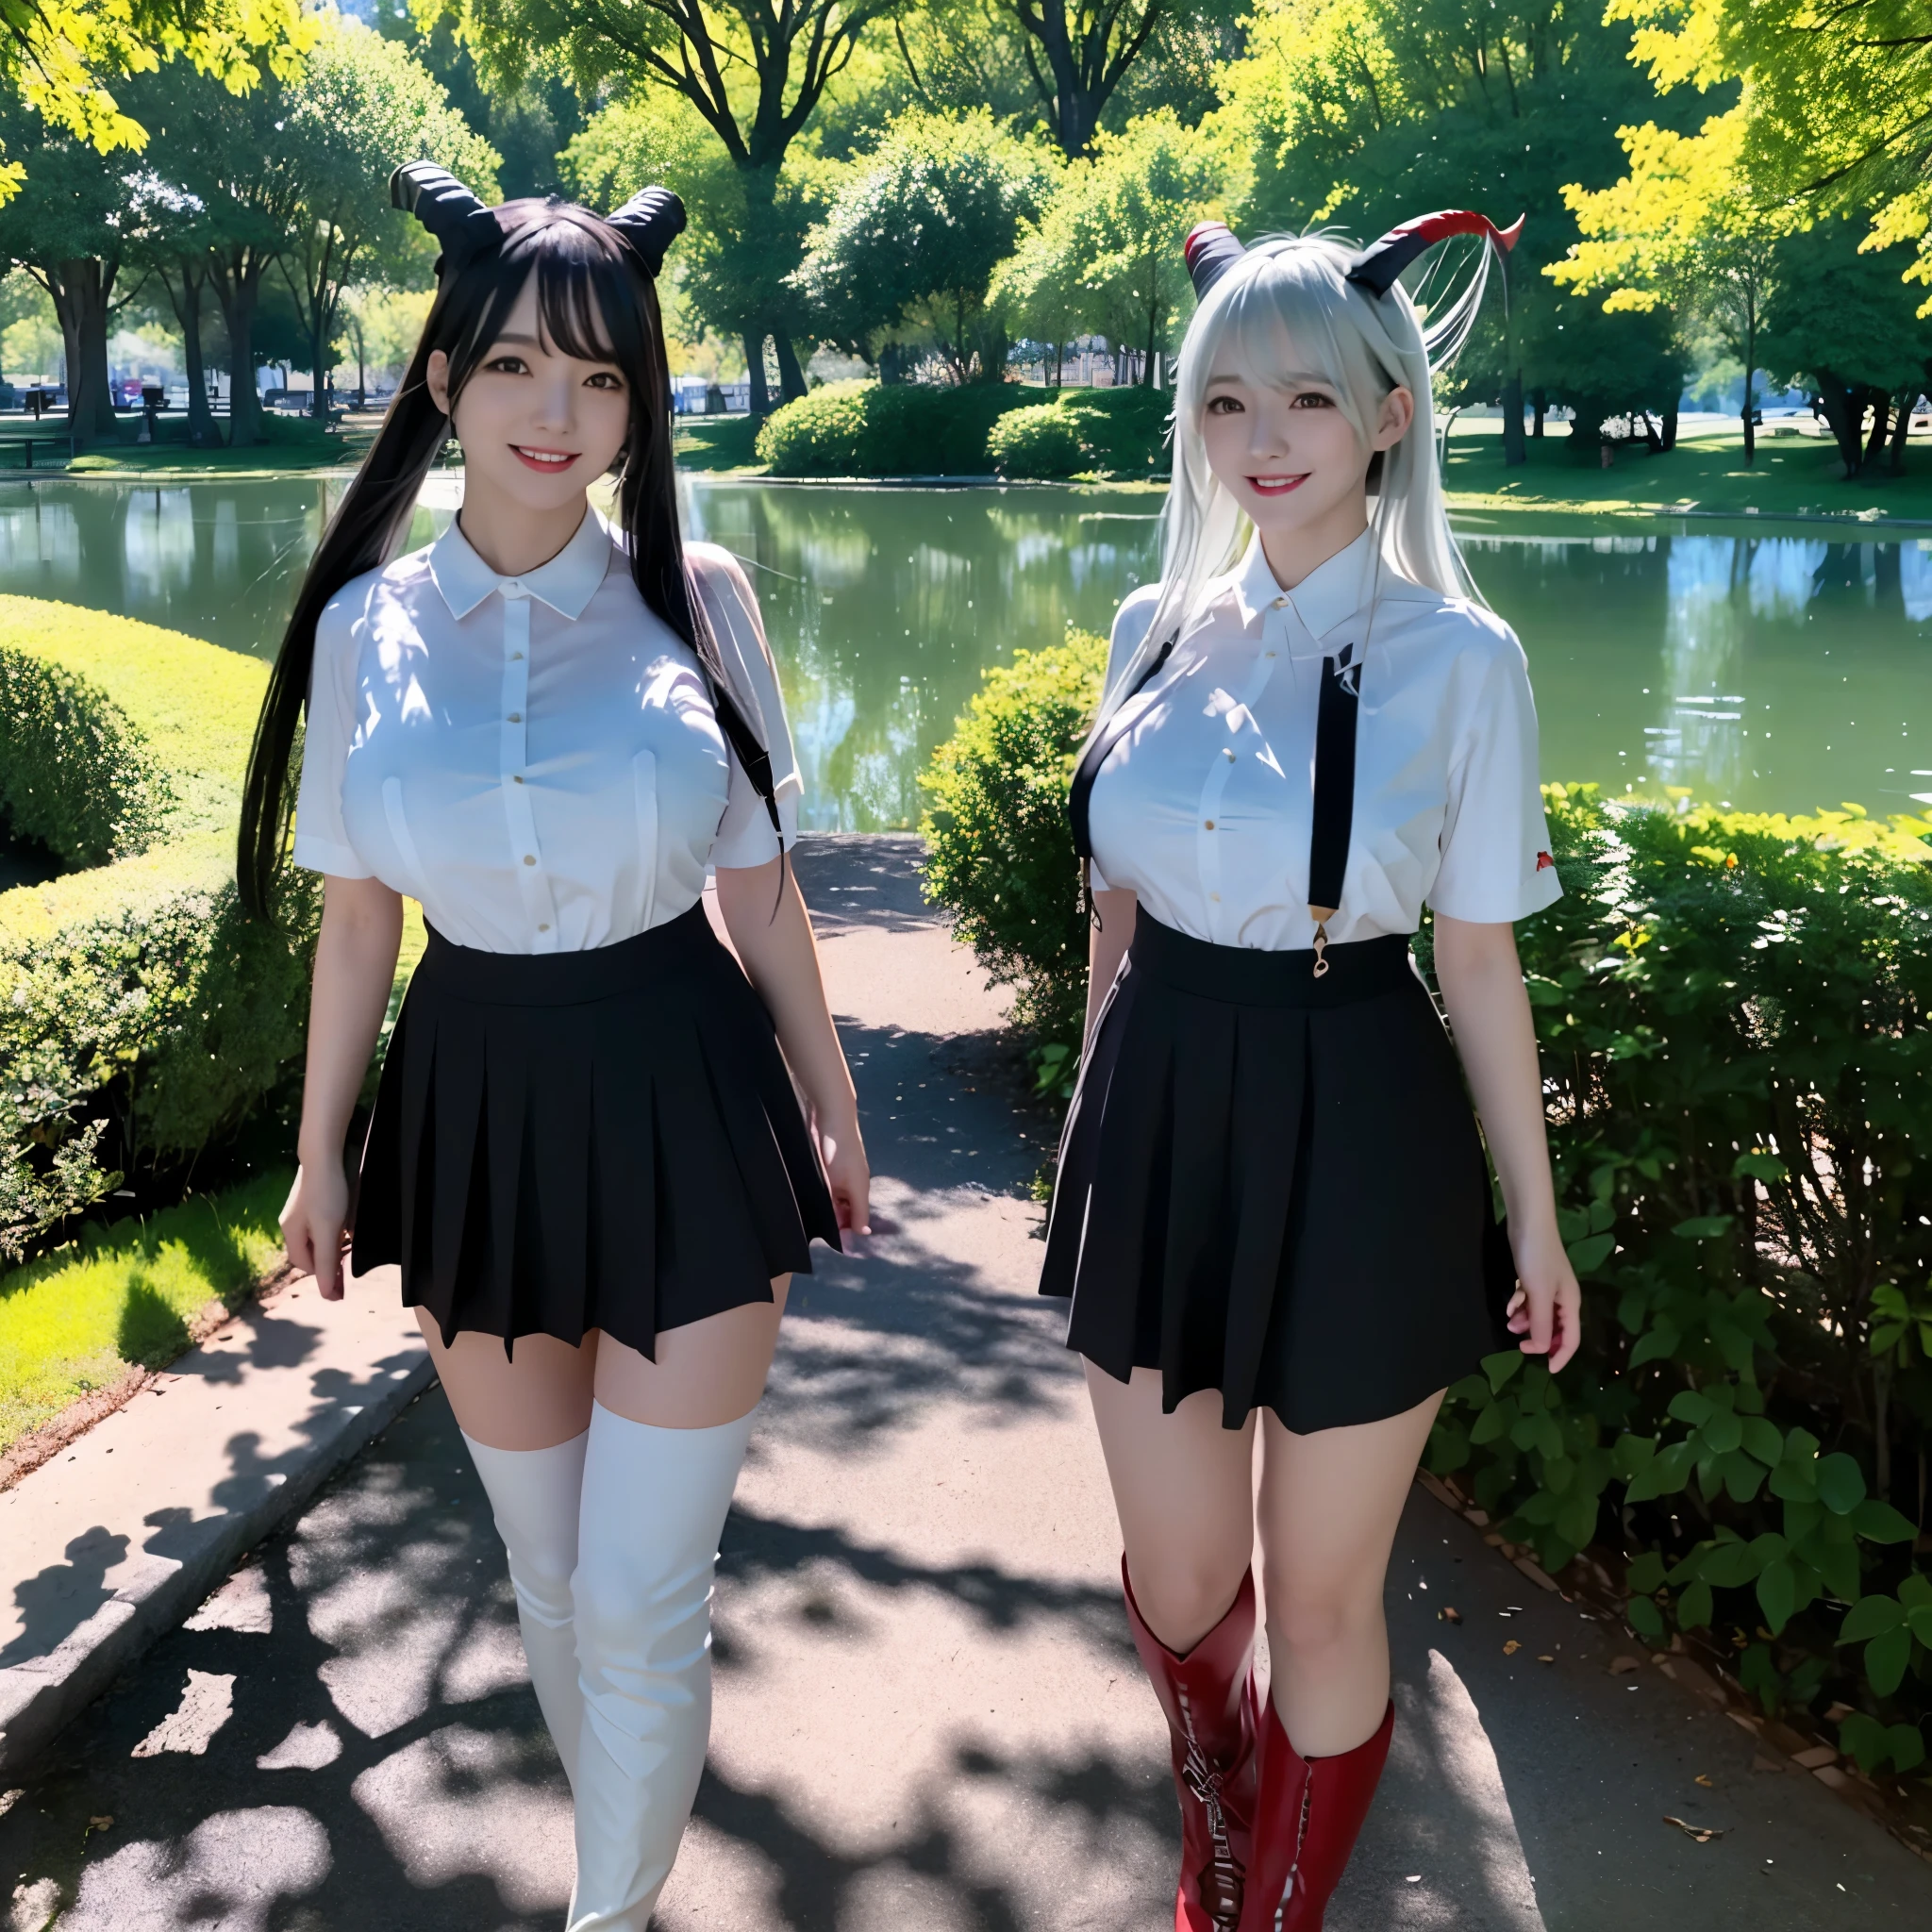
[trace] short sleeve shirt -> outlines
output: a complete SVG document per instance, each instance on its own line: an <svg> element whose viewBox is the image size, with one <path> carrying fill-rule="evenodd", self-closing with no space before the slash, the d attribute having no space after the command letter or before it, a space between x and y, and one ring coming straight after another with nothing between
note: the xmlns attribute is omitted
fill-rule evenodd
<svg viewBox="0 0 1932 1932"><path fill-rule="evenodd" d="M1131 889L1155 919L1210 943L1267 950L1307 949L1315 939L1307 901L1315 733L1323 661L1352 641L1361 660L1353 825L1341 903L1326 930L1336 943L1416 931L1424 907L1478 924L1516 922L1560 896L1539 787L1537 723L1524 652L1508 626L1484 607L1422 588L1377 569L1373 530L1284 592L1256 541L1235 573L1209 585L1164 669L1116 714L1121 732L1096 774L1089 808L1095 889ZM1109 682L1144 641L1158 591L1147 586L1123 604L1114 626Z"/></svg>
<svg viewBox="0 0 1932 1932"><path fill-rule="evenodd" d="M778 856L781 834L722 733L695 653L642 603L617 535L592 509L563 552L521 578L498 577L453 524L434 544L353 580L327 603L317 625L294 839L295 863L341 877L374 877L422 903L428 923L456 943L491 952L536 954L602 947L671 921L697 903L708 867L756 867ZM693 544L690 555L735 693L771 752L784 841L794 836L800 784L775 677L748 584L726 553Z"/></svg>

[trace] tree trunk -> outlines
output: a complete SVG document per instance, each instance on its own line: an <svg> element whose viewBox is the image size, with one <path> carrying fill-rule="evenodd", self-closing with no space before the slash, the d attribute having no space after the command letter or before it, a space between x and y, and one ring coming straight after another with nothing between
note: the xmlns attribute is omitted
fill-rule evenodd
<svg viewBox="0 0 1932 1932"><path fill-rule="evenodd" d="M108 307L115 270L96 258L82 258L59 262L49 283L62 332L67 362L70 441L76 449L101 437L114 438L116 426L108 364Z"/></svg>
<svg viewBox="0 0 1932 1932"><path fill-rule="evenodd" d="M747 331L743 339L743 348L747 365L749 391L749 411L754 416L763 416L770 412L771 406L763 360L763 339L760 333Z"/></svg>
<svg viewBox="0 0 1932 1932"><path fill-rule="evenodd" d="M1743 457L1747 467L1755 463L1756 436L1755 431L1756 319L1755 308L1747 315L1745 335L1742 413Z"/></svg>
<svg viewBox="0 0 1932 1932"><path fill-rule="evenodd" d="M262 266L245 261L228 264L215 274L213 285L228 336L230 390L228 446L238 448L256 446L262 441L262 418L258 391L257 387L252 338L253 321L258 305Z"/></svg>
<svg viewBox="0 0 1932 1932"><path fill-rule="evenodd" d="M1890 422L1890 396L1883 390L1870 391L1873 414L1873 423L1860 465L1861 473L1874 467L1886 446Z"/></svg>
<svg viewBox="0 0 1932 1932"><path fill-rule="evenodd" d="M806 377L791 339L781 325L773 331L779 369L781 399L788 402L801 398L807 393Z"/></svg>
<svg viewBox="0 0 1932 1932"><path fill-rule="evenodd" d="M1507 378L1503 391L1503 439L1507 467L1517 467L1527 463L1524 424L1524 392L1521 371L1515 371Z"/></svg>
<svg viewBox="0 0 1932 1932"><path fill-rule="evenodd" d="M1857 392L1824 368L1817 371L1819 384L1818 404L1833 435L1844 472L1844 480L1852 480L1857 475L1860 463L1860 434L1862 424L1862 410L1857 400Z"/></svg>
<svg viewBox="0 0 1932 1932"><path fill-rule="evenodd" d="M178 291L172 277L163 277L172 305L182 328L188 391L188 440L191 446L201 448L219 446L221 441L209 405L201 331L203 277L197 266L184 261L180 266L180 285Z"/></svg>
<svg viewBox="0 0 1932 1932"><path fill-rule="evenodd" d="M1145 353L1141 386L1152 389L1155 385L1155 367L1156 342L1158 338L1159 303L1158 293L1150 305Z"/></svg>
<svg viewBox="0 0 1932 1932"><path fill-rule="evenodd" d="M1891 475L1903 475L1911 421L1919 403L1919 391L1914 388L1902 393L1899 409L1890 444L1888 468Z"/></svg>
<svg viewBox="0 0 1932 1932"><path fill-rule="evenodd" d="M1545 419L1548 408L1547 391L1540 386L1532 390L1531 398L1534 414L1533 438L1539 440L1543 439L1545 432Z"/></svg>
<svg viewBox="0 0 1932 1932"><path fill-rule="evenodd" d="M1667 453L1674 450L1677 438L1680 398L1674 398L1663 415L1660 442L1662 451Z"/></svg>

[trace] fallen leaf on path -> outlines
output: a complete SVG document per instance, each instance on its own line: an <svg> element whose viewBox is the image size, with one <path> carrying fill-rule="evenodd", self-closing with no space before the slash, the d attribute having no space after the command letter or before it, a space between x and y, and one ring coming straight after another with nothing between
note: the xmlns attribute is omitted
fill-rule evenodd
<svg viewBox="0 0 1932 1932"><path fill-rule="evenodd" d="M1446 1621L1455 1624L1460 1624L1463 1621L1460 1611L1454 1607L1446 1606L1439 1611L1439 1620Z"/></svg>
<svg viewBox="0 0 1932 1932"><path fill-rule="evenodd" d="M1694 1825L1674 1815L1665 1814L1662 1822L1678 1829L1701 1845L1724 1835L1724 1831L1715 1828Z"/></svg>
<svg viewBox="0 0 1932 1932"><path fill-rule="evenodd" d="M1550 1665L1556 1661L1554 1655L1540 1655L1537 1659L1540 1663Z"/></svg>
<svg viewBox="0 0 1932 1932"><path fill-rule="evenodd" d="M1519 1641L1512 1639L1505 1642L1503 1652L1506 1657L1512 1656L1523 1647Z"/></svg>
<svg viewBox="0 0 1932 1932"><path fill-rule="evenodd" d="M112 1813L90 1817L88 1824L89 1833L95 1831L104 1831L111 1828L115 1821Z"/></svg>
<svg viewBox="0 0 1932 1932"><path fill-rule="evenodd" d="M1710 1789L1714 1789L1714 1781L1709 1775L1699 1774L1694 1780L1700 1786Z"/></svg>
<svg viewBox="0 0 1932 1932"><path fill-rule="evenodd" d="M1609 1674L1615 1675L1626 1674L1641 1668L1640 1658L1624 1655L1612 1658L1607 1668Z"/></svg>

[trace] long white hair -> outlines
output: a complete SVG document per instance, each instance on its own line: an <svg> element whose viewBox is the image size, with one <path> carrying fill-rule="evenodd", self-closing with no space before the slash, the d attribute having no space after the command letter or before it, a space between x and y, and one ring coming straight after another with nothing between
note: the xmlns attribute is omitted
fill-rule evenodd
<svg viewBox="0 0 1932 1932"><path fill-rule="evenodd" d="M1485 245L1473 279L1427 327L1399 282L1381 297L1346 278L1357 252L1330 236L1271 237L1253 245L1221 274L1191 318L1180 352L1174 405L1172 485L1161 517L1162 564L1159 597L1143 642L1109 680L1094 728L1118 706L1165 642L1191 624L1208 583L1235 566L1251 534L1249 521L1208 466L1201 427L1211 376L1238 373L1257 385L1278 384L1289 370L1316 375L1334 389L1342 413L1366 449L1384 397L1400 385L1414 398L1415 419L1401 441L1382 454L1371 518L1381 569L1446 595L1483 601L1451 531L1437 460L1431 379L1433 368L1446 365L1468 336L1481 301L1491 252Z"/></svg>

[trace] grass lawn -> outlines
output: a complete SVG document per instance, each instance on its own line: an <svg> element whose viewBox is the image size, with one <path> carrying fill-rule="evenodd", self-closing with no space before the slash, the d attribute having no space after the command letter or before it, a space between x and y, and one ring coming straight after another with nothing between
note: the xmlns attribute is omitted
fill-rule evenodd
<svg viewBox="0 0 1932 1932"><path fill-rule="evenodd" d="M1829 515L1865 523L1886 519L1932 520L1932 449L1921 439L1908 447L1906 475L1845 484L1833 442L1804 435L1758 440L1755 465L1744 466L1740 432L1729 430L1685 436L1671 453L1653 457L1640 450L1619 449L1610 469L1579 463L1567 453L1567 429L1527 444L1528 463L1513 471L1505 467L1499 421L1458 422L1452 432L1445 479L1453 508L1494 512L1526 509L1590 516L1653 516L1689 509L1735 516Z"/></svg>
<svg viewBox="0 0 1932 1932"><path fill-rule="evenodd" d="M0 1450L91 1391L112 1386L131 1367L159 1368L180 1354L225 1312L239 1305L281 1260L277 1218L292 1174L282 1169L141 1220L130 1219L87 1234L81 1241L0 1276Z"/></svg>
<svg viewBox="0 0 1932 1932"><path fill-rule="evenodd" d="M758 424L749 416L679 419L674 429L675 457L680 468L698 473L734 472L754 475L765 475L765 466L759 462L754 446Z"/></svg>

